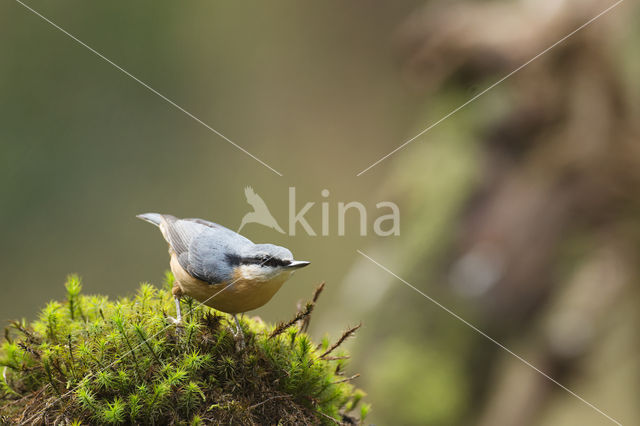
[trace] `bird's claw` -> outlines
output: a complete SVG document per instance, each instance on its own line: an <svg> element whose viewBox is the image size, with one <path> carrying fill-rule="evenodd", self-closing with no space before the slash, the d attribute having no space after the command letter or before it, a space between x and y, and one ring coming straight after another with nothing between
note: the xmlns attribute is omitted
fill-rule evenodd
<svg viewBox="0 0 640 426"><path fill-rule="evenodd" d="M243 351L246 347L244 337L244 335L241 331L240 333L234 334L234 338L236 347L236 351L241 352L239 351Z"/></svg>
<svg viewBox="0 0 640 426"><path fill-rule="evenodd" d="M236 351L239 352L245 349L247 347L246 346L244 338L244 333L241 331L234 330L232 327L228 327L228 330L234 338Z"/></svg>
<svg viewBox="0 0 640 426"><path fill-rule="evenodd" d="M168 320L177 327L182 325L182 320L180 319L175 318L170 316L167 316Z"/></svg>

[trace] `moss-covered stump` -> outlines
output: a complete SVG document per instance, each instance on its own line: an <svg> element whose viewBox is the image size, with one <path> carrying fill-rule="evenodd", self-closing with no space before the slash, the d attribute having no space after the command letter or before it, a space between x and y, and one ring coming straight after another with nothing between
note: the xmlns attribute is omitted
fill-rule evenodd
<svg viewBox="0 0 640 426"><path fill-rule="evenodd" d="M180 328L173 325L166 314L175 310L169 287L173 279L169 274L164 291L143 283L134 298L124 298L114 302L103 296L81 295L80 279L72 275L66 284L68 298L64 303L50 302L33 324L15 322L5 330L5 340L0 351L0 423L121 424L133 423L158 424L309 424L358 423L369 408L365 403L356 410L363 393L352 386L342 374L347 356L335 350L327 338L317 347L302 330L313 307L312 302L289 323L271 327L258 319L242 318L247 348L237 351L229 316L201 306L189 298L183 304L183 324Z"/></svg>

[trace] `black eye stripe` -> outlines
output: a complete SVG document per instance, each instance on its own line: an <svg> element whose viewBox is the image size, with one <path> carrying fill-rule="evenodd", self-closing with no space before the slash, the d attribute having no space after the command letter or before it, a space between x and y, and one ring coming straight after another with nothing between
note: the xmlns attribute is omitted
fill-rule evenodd
<svg viewBox="0 0 640 426"><path fill-rule="evenodd" d="M284 260L273 257L265 256L260 256L258 257L242 258L241 261L242 264L253 264L267 266L275 267L280 266L285 266L291 263L289 260Z"/></svg>

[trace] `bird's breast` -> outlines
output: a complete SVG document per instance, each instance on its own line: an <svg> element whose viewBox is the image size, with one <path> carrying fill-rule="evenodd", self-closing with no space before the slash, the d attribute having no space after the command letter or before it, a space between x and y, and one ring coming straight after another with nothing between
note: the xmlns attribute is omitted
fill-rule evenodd
<svg viewBox="0 0 640 426"><path fill-rule="evenodd" d="M175 254L172 254L170 265L174 276L183 293L206 305L221 311L234 314L253 310L266 304L281 287L291 274L286 272L267 280L259 280L242 274L239 269L236 270L231 281L214 284L211 284L193 277L180 265Z"/></svg>

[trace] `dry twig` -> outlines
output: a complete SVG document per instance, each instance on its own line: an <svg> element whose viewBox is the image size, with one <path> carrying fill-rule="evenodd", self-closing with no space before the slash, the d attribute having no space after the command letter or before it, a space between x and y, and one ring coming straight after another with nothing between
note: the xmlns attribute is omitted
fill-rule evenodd
<svg viewBox="0 0 640 426"><path fill-rule="evenodd" d="M301 332L307 332L310 322L311 317L311 313L313 310L317 301L325 286L325 282L323 281L318 285L314 291L311 303L311 310L307 316L303 319L300 328Z"/></svg>
<svg viewBox="0 0 640 426"><path fill-rule="evenodd" d="M338 347L349 337L355 333L355 331L359 329L362 325L361 323L356 326L348 329L343 333L339 340L335 343L321 355L320 354L320 358L323 358L332 352Z"/></svg>
<svg viewBox="0 0 640 426"><path fill-rule="evenodd" d="M269 339L277 336L284 332L286 329L293 325L297 322L310 315L313 309L313 304L310 302L305 305L304 310L298 312L295 317L291 320L285 323L279 323L271 334L270 333Z"/></svg>

